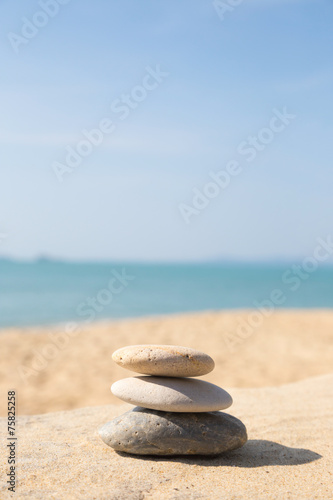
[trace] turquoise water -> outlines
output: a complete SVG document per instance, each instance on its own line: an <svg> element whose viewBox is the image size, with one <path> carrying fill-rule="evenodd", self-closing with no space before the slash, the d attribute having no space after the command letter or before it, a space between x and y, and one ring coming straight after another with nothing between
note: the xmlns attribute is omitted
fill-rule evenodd
<svg viewBox="0 0 333 500"><path fill-rule="evenodd" d="M333 267L322 267L313 272L303 270L302 277L296 277L291 264L282 265L236 264L148 264L64 263L45 260L34 262L16 262L0 260L0 327L60 323L71 320L78 321L88 321L106 318L121 318L193 311L259 307L257 301L261 302L268 299L274 289L280 289L280 301L274 307L293 308L333 308ZM117 273L125 275L120 282ZM126 279L126 274L135 279Z"/></svg>

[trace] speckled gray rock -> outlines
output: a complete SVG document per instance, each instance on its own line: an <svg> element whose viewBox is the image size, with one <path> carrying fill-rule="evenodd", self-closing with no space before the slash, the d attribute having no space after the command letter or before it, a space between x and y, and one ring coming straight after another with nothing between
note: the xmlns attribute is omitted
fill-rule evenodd
<svg viewBox="0 0 333 500"><path fill-rule="evenodd" d="M144 376L131 377L117 381L112 385L111 390L115 396L131 404L142 407L161 411L180 412L206 412L215 411L228 408L232 403L232 399L229 393L217 386L206 381L189 378L183 378Z"/></svg>
<svg viewBox="0 0 333 500"><path fill-rule="evenodd" d="M204 375L212 371L215 365L213 359L203 352L187 347L167 345L134 345L121 348L114 352L112 356L113 360L122 367L135 372L148 375L175 377L191 377Z"/></svg>
<svg viewBox="0 0 333 500"><path fill-rule="evenodd" d="M174 413L157 411L136 407L104 425L99 431L99 435L106 444L117 451L140 455L216 455L239 448L247 442L247 433L244 424L233 416L220 412L198 413Z"/></svg>

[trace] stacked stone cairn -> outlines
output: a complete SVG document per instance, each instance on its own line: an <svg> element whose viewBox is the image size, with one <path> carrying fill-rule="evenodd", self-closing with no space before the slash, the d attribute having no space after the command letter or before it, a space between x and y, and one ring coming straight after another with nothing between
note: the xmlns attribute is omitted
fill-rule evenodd
<svg viewBox="0 0 333 500"><path fill-rule="evenodd" d="M136 345L121 348L113 353L113 360L122 367L144 375L122 379L113 384L111 388L112 394L126 402L137 406L133 409L105 424L98 432L104 442L118 452L124 452L137 455L216 455L239 448L247 442L246 428L241 421L230 415L219 411L231 406L232 398L225 390L209 382L192 378L204 375L212 371L215 365L213 359L206 354L191 348L167 345Z"/></svg>

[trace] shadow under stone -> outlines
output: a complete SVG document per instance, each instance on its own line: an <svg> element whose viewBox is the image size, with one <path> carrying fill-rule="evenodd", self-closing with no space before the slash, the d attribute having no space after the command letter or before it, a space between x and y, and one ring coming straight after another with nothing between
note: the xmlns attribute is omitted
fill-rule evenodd
<svg viewBox="0 0 333 500"><path fill-rule="evenodd" d="M200 465L209 467L230 466L234 467L253 468L267 466L285 466L300 465L312 462L321 458L322 456L308 449L296 448L288 447L272 441L264 440L249 440L243 447L234 451L211 457L198 455L188 456L165 456L143 455L134 455L121 452L117 452L118 456L129 457L140 460L146 460L158 462L161 461L166 461Z"/></svg>

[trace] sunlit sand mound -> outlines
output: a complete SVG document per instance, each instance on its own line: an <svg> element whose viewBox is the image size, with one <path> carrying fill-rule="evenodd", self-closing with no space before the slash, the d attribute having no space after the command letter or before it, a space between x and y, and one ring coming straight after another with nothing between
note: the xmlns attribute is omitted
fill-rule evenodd
<svg viewBox="0 0 333 500"><path fill-rule="evenodd" d="M88 499L138 500L143 499L255 499L331 499L333 495L332 485L333 395L333 376L326 375L279 387L248 389L233 389L232 394L234 399L233 414L244 422L248 430L249 441L239 450L214 458L191 457L154 458L148 457L142 458L118 454L103 443L97 433L98 426L127 410L129 405L111 405L35 416L21 417L18 422L18 470L19 478L15 498L71 500ZM0 487L0 498L10 498L4 480ZM2 454L1 471L3 478L8 467ZM5 426L6 420L1 417L1 426Z"/></svg>

